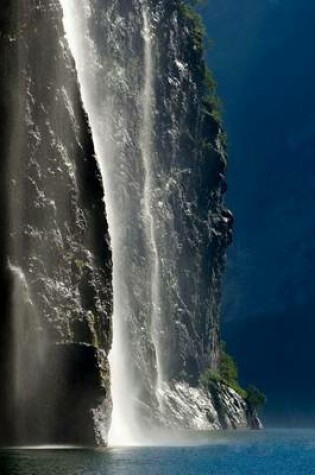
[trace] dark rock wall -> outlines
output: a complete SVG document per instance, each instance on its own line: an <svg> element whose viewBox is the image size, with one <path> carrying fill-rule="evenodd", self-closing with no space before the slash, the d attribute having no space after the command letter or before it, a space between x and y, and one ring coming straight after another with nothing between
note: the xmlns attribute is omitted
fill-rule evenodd
<svg viewBox="0 0 315 475"><path fill-rule="evenodd" d="M2 409L8 406L20 417L15 426L7 425L11 440L26 442L67 442L90 443L95 442L93 423L90 411L100 405L109 394L107 357L111 342L112 287L111 280L111 254L100 173L96 162L90 129L82 104L73 60L64 37L61 9L58 1L24 0L10 0L1 5L1 42L0 46L1 86L1 244L2 318L1 323L2 347L1 370L5 383L2 388L11 387L11 393ZM23 294L22 301L8 306L7 281L11 281L11 294ZM61 393L57 405L49 391L52 387ZM21 397L21 386L32 386L26 397ZM39 358L32 357L32 363L24 358L35 352L34 344ZM29 375L39 370L42 377L35 379ZM1 426L2 439L9 438ZM11 370L18 365L17 377ZM42 424L31 423L42 417ZM2 389L0 398L6 398Z"/></svg>
<svg viewBox="0 0 315 475"><path fill-rule="evenodd" d="M10 300L9 296L11 287L9 274L6 267L7 261L8 235L7 236L8 224L7 195L7 181L6 177L8 157L8 152L10 140L7 130L12 125L12 119L10 122L10 94L11 88L14 84L12 78L9 74L9 66L6 65L10 52L9 45L4 46L4 39L11 29L11 2L8 0L2 3L0 14L1 64L0 87L0 112L1 116L0 125L0 148L1 152L0 169L0 269L1 314L0 327L0 373L2 384L2 389L0 393L0 427L4 428L8 427L12 418L12 414L9 402L10 400L11 388L9 383L10 377L10 370L8 361L10 346L8 339L8 334L10 330L10 323L9 312Z"/></svg>
<svg viewBox="0 0 315 475"><path fill-rule="evenodd" d="M164 355L170 377L196 382L204 368L210 366L216 371L220 352L220 326L219 317L221 293L221 282L225 267L226 249L232 238L233 216L224 206L226 161L225 140L220 120L216 115L215 106L206 99L214 94L207 81L207 71L203 56L202 35L193 15L183 7L182 2L175 1L154 3L156 41L155 50L156 129L155 138L160 169L158 173L160 194L156 201L164 201L164 210L157 205L155 210L163 238L159 251L165 276L165 292L168 307L165 311L165 337L164 347L169 349ZM165 210L171 210L174 218L171 224L165 220ZM177 275L179 279L177 287L170 284Z"/></svg>

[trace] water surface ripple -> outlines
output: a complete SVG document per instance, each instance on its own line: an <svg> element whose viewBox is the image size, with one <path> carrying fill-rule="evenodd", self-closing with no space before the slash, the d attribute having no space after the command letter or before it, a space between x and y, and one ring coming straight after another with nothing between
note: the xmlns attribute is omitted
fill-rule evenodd
<svg viewBox="0 0 315 475"><path fill-rule="evenodd" d="M243 475L251 474L286 475L308 475L315 474L315 430L288 430L260 432L226 433L195 435L192 441L166 447L124 448L110 448L102 450L77 450L73 449L55 450L45 448L40 450L17 449L11 450L2 449L0 453L0 475L118 475L122 474L135 475Z"/></svg>

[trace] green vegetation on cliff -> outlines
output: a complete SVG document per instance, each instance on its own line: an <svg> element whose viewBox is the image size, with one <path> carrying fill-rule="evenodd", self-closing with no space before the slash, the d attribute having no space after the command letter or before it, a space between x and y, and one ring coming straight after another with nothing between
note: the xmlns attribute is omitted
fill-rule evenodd
<svg viewBox="0 0 315 475"><path fill-rule="evenodd" d="M224 341L222 342L220 352L220 362L218 371L214 371L210 368L207 368L202 374L200 378L201 384L208 389L216 383L220 383L230 387L236 391L247 402L248 406L252 411L262 407L266 404L267 400L266 396L256 387L252 385L250 385L245 389L240 386L238 379L238 369L233 357L226 352Z"/></svg>
<svg viewBox="0 0 315 475"><path fill-rule="evenodd" d="M258 388L253 385L249 385L246 389L246 400L249 406L253 409L257 409L265 405L267 401L265 394L261 392Z"/></svg>
<svg viewBox="0 0 315 475"><path fill-rule="evenodd" d="M197 13L194 7L205 3L204 0L189 0L185 1L180 1L179 6L179 10L189 24L192 32L194 50L203 57L204 46L212 44L210 40L207 37L206 31L200 14ZM220 126L222 121L221 112L222 108L222 104L217 94L216 88L216 84L211 71L203 59L201 66L203 70L202 73L204 77L204 91L203 104L204 112L210 115Z"/></svg>
<svg viewBox="0 0 315 475"><path fill-rule="evenodd" d="M207 387L213 382L219 382L228 386L235 390L239 395L245 399L247 395L246 391L241 387L238 381L238 369L236 364L232 357L226 352L224 343L222 342L220 352L220 361L218 371L214 371L210 368L207 368L202 374L200 380L202 384Z"/></svg>

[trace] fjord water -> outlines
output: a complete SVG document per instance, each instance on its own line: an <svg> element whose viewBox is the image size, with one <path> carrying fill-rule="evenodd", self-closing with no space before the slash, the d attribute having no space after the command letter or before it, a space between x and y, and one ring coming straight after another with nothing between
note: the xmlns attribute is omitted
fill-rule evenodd
<svg viewBox="0 0 315 475"><path fill-rule="evenodd" d="M315 473L315 430L275 430L273 431L200 434L196 435L195 442L165 447L127 448L116 448L101 450L50 450L46 449L29 451L23 449L12 451L0 451L0 471L1 475L76 475L258 475L262 474L275 475L310 475Z"/></svg>

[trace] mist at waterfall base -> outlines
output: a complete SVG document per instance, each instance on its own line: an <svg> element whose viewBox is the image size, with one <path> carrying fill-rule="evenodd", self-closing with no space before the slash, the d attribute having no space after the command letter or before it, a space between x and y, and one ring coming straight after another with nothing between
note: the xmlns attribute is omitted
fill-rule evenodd
<svg viewBox="0 0 315 475"><path fill-rule="evenodd" d="M99 450L68 450L50 451L46 449L31 451L20 450L16 451L0 451L0 475L68 475L151 475L245 475L267 473L271 475L308 475L313 473L315 464L315 431L290 431L271 431L244 433L219 433L209 435L208 440L195 445L189 445L147 448L130 448Z"/></svg>
<svg viewBox="0 0 315 475"><path fill-rule="evenodd" d="M207 28L214 43L208 54L208 61L216 76L219 92L224 105L224 120L229 138L229 180L228 201L235 214L234 244L230 248L222 314L223 324L223 337L239 366L241 379L245 385L253 381L269 396L263 419L266 424L289 426L314 426L315 372L314 346L315 330L314 309L315 302L314 273L315 251L314 228L315 164L314 160L315 138L315 65L314 34L315 4L307 0L265 1L257 0L225 1L211 0L202 11Z"/></svg>

